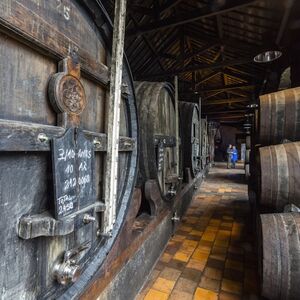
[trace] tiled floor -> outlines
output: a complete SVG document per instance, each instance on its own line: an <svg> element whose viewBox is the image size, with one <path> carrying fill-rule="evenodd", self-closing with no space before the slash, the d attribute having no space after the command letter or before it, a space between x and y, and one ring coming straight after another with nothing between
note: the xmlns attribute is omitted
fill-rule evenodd
<svg viewBox="0 0 300 300"><path fill-rule="evenodd" d="M164 252L149 278L148 282L136 299L161 300L165 299L188 300L192 299L211 300L218 299L223 300L258 299L258 281L256 271L257 267L256 256L254 252L253 237L251 230L247 192L247 187L243 180L244 176L241 164L238 169L227 170L223 164L219 164L211 170L209 175L195 196L186 214L173 237L169 242Z"/></svg>

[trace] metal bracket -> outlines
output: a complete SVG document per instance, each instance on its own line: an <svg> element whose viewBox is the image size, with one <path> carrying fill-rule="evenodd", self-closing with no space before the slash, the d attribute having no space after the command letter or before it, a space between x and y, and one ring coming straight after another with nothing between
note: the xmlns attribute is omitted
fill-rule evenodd
<svg viewBox="0 0 300 300"><path fill-rule="evenodd" d="M18 229L18 236L23 239L31 239L42 236L63 236L72 233L75 229L76 217L80 214L85 213L82 220L83 224L87 224L90 222L86 222L87 216L86 212L92 209L96 212L100 212L105 211L105 204L102 202L96 202L96 203L83 209L68 217L60 220L53 218L51 214L47 212L40 214L28 216L24 216L19 220ZM90 221L91 220L92 216L89 216Z"/></svg>

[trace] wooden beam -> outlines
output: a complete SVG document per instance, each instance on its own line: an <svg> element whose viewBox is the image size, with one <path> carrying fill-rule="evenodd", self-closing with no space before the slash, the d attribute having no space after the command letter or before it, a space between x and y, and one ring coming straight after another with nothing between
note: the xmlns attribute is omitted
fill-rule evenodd
<svg viewBox="0 0 300 300"><path fill-rule="evenodd" d="M250 99L244 98L230 98L228 99L212 100L206 101L202 101L202 105L204 106L215 105L220 105L233 103L248 102L250 101Z"/></svg>
<svg viewBox="0 0 300 300"><path fill-rule="evenodd" d="M160 6L160 14L161 14L169 10L177 5L184 0L169 0L167 1L166 2L166 3Z"/></svg>
<svg viewBox="0 0 300 300"><path fill-rule="evenodd" d="M232 84L234 85L225 85L217 87L212 88L204 89L199 90L199 92L210 92L221 91L225 91L235 89L251 89L255 87L254 85L236 84Z"/></svg>
<svg viewBox="0 0 300 300"><path fill-rule="evenodd" d="M141 77L145 79L150 79L164 77L172 76L191 72L196 71L211 69L212 70L217 69L221 69L224 67L235 65L240 65L249 63L253 62L252 58L246 58L248 59L242 58L244 59L237 59L228 61L213 63L215 64L207 64L191 65L184 68L169 70L160 73L154 74L141 74L140 78Z"/></svg>
<svg viewBox="0 0 300 300"><path fill-rule="evenodd" d="M142 34L155 32L164 29L184 24L192 22L220 14L224 13L249 5L256 1L250 0L227 0L225 4L217 10L211 9L213 8L209 6L199 9L197 9L190 13L182 17L171 17L161 20L157 22L151 22L140 26L136 29L130 29L127 31L127 35L130 36L142 35Z"/></svg>
<svg viewBox="0 0 300 300"><path fill-rule="evenodd" d="M208 116L208 119L211 120L215 120L230 119L244 119L245 117L245 115L243 114L239 114L239 115L223 116ZM205 113L202 114L205 115Z"/></svg>
<svg viewBox="0 0 300 300"><path fill-rule="evenodd" d="M148 8L143 6L135 5L129 5L128 8L129 11L138 13L142 15L153 15L153 10L152 8Z"/></svg>
<svg viewBox="0 0 300 300"><path fill-rule="evenodd" d="M218 71L214 71L209 74L201 79L201 80L196 83L196 87L197 87L206 81L209 80L220 73L219 69Z"/></svg>
<svg viewBox="0 0 300 300"><path fill-rule="evenodd" d="M244 113L248 110L246 109L241 109L243 110L239 109L241 110L229 110L225 111L227 110L219 111L205 111L204 113L208 115L216 115L229 114Z"/></svg>
<svg viewBox="0 0 300 300"><path fill-rule="evenodd" d="M164 71L164 67L157 52L156 51L151 42L147 36L142 36L142 38L150 50L154 59L155 60L156 60L159 65L162 71L163 69ZM130 16L132 21L137 28L138 24L135 19L134 19L132 15Z"/></svg>

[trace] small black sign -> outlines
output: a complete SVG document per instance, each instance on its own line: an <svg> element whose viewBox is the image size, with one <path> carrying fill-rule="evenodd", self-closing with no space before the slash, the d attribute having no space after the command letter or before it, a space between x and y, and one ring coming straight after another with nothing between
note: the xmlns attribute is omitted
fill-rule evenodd
<svg viewBox="0 0 300 300"><path fill-rule="evenodd" d="M95 202L94 181L94 149L92 141L88 140L80 129L76 128L69 128L62 137L53 139L52 146L52 158L54 182L55 212L55 218L60 219L74 213L79 210L94 203Z"/></svg>

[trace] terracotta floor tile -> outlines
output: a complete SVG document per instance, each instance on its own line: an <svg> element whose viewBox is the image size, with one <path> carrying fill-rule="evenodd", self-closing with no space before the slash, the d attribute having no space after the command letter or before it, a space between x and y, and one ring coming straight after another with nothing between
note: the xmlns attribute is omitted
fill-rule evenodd
<svg viewBox="0 0 300 300"><path fill-rule="evenodd" d="M160 272L159 277L161 277L168 280L172 281L176 281L179 277L181 273L182 272L178 270L173 268L167 267L166 267Z"/></svg>
<svg viewBox="0 0 300 300"><path fill-rule="evenodd" d="M168 280L161 277L158 277L154 283L152 287L154 289L167 294L170 294L175 284L175 281Z"/></svg>
<svg viewBox="0 0 300 300"><path fill-rule="evenodd" d="M203 235L203 231L195 230L193 230L188 234L197 236L201 237Z"/></svg>
<svg viewBox="0 0 300 300"><path fill-rule="evenodd" d="M144 299L145 300L167 300L168 298L168 294L152 289L150 289L146 295Z"/></svg>
<svg viewBox="0 0 300 300"><path fill-rule="evenodd" d="M198 270L193 269L189 268L185 268L182 273L181 276L183 278L185 278L193 281L197 283L198 283L201 277L202 274L203 273Z"/></svg>
<svg viewBox="0 0 300 300"><path fill-rule="evenodd" d="M194 281L187 279L183 277L180 277L177 281L175 286L174 288L175 290L179 290L193 295L195 290L197 286L197 283Z"/></svg>
<svg viewBox="0 0 300 300"><path fill-rule="evenodd" d="M182 242L185 238L185 235L174 235L172 239L172 241Z"/></svg>
<svg viewBox="0 0 300 300"><path fill-rule="evenodd" d="M219 300L241 300L241 297L237 295L221 291L221 293L219 295Z"/></svg>
<svg viewBox="0 0 300 300"><path fill-rule="evenodd" d="M221 282L218 280L212 279L207 277L203 275L201 278L199 285L202 288L210 290L217 292L219 292Z"/></svg>
<svg viewBox="0 0 300 300"><path fill-rule="evenodd" d="M223 270L224 268L224 261L214 259L210 258L209 258L207 262L207 266L209 267L218 269Z"/></svg>
<svg viewBox="0 0 300 300"><path fill-rule="evenodd" d="M170 296L168 300L192 300L193 298L193 294L191 294L181 291L177 290L173 290L173 291Z"/></svg>
<svg viewBox="0 0 300 300"><path fill-rule="evenodd" d="M243 282L244 278L244 274L243 272L231 269L226 269L226 267L223 274L223 278L226 279L232 280L234 281Z"/></svg>
<svg viewBox="0 0 300 300"><path fill-rule="evenodd" d="M208 277L209 278L217 280L221 280L222 276L222 271L218 269L214 268L206 267L204 271L204 276Z"/></svg>
<svg viewBox="0 0 300 300"><path fill-rule="evenodd" d="M169 263L173 257L174 256L166 252L165 251L161 257L160 256L160 261L164 263Z"/></svg>
<svg viewBox="0 0 300 300"><path fill-rule="evenodd" d="M244 267L244 264L242 262L229 259L227 259L225 263L225 268L231 269L239 271L243 271Z"/></svg>
<svg viewBox="0 0 300 300"><path fill-rule="evenodd" d="M223 291L235 294L241 294L242 292L242 284L239 282L226 279L223 279L222 282L221 288Z"/></svg>
<svg viewBox="0 0 300 300"><path fill-rule="evenodd" d="M201 261L194 259L190 259L189 262L188 262L186 267L189 268L201 271L201 273L204 269L206 264L206 261Z"/></svg>
<svg viewBox="0 0 300 300"><path fill-rule="evenodd" d="M173 268L177 270L181 271L185 268L186 264L186 262L179 261L174 259L172 259L167 265L168 267Z"/></svg>
<svg viewBox="0 0 300 300"><path fill-rule="evenodd" d="M185 262L188 262L189 259L192 254L193 253L186 253L180 250L179 251L178 250L174 256L174 259L177 260Z"/></svg>
<svg viewBox="0 0 300 300"><path fill-rule="evenodd" d="M195 250L192 256L193 259L201 261L206 262L209 256L209 253L205 252L204 252L198 248L198 249Z"/></svg>
<svg viewBox="0 0 300 300"><path fill-rule="evenodd" d="M218 300L218 294L212 291L201 288L197 288L197 289L194 296L194 300Z"/></svg>

